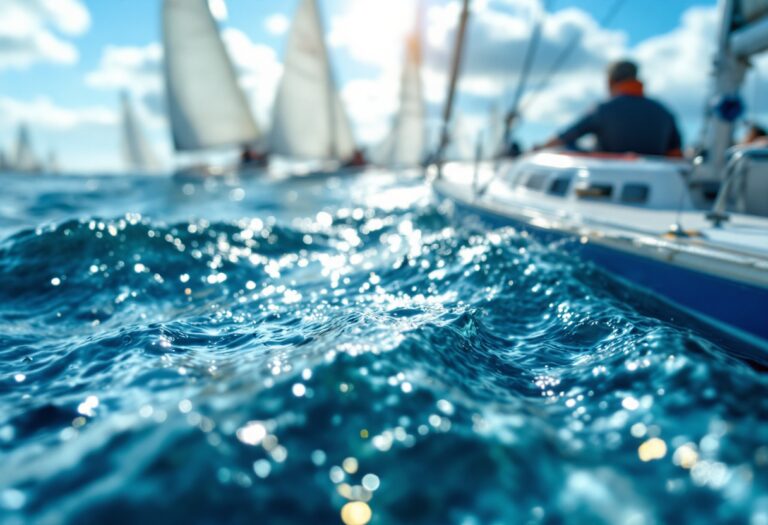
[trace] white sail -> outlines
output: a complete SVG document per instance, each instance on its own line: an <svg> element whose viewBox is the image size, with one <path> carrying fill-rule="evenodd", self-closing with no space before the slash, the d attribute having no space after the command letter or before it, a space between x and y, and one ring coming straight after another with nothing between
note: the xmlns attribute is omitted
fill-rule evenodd
<svg viewBox="0 0 768 525"><path fill-rule="evenodd" d="M494 104L489 111L487 130L483 147L483 156L487 159L492 159L496 158L504 152L505 146L505 140L504 119L501 113L498 105Z"/></svg>
<svg viewBox="0 0 768 525"><path fill-rule="evenodd" d="M207 0L165 0L163 6L163 40L165 53L164 68L168 109L175 149L179 151L192 151L225 146L252 144L258 141L260 134L245 96L238 83L237 76L220 36L218 27L209 9Z"/></svg>
<svg viewBox="0 0 768 525"><path fill-rule="evenodd" d="M133 172L140 173L149 173L159 171L159 163L156 156L141 129L127 93L121 94L122 116L122 148L124 160L127 169Z"/></svg>
<svg viewBox="0 0 768 525"><path fill-rule="evenodd" d="M272 153L297 158L346 160L354 154L355 145L349 120L338 94L325 40L319 9L316 0L301 0L289 33L284 61L284 72L277 92L273 113L270 149Z"/></svg>
<svg viewBox="0 0 768 525"><path fill-rule="evenodd" d="M40 170L41 166L33 150L28 128L25 124L20 124L18 132L15 159L13 163L13 167L16 171L23 172L32 172Z"/></svg>
<svg viewBox="0 0 768 525"><path fill-rule="evenodd" d="M421 72L421 49L418 34L412 34L407 41L405 61L401 81L400 100L399 109L393 123L393 127L388 138L385 142L387 150L384 163L393 166L420 166L424 160L426 135L425 121L426 115L423 94Z"/></svg>

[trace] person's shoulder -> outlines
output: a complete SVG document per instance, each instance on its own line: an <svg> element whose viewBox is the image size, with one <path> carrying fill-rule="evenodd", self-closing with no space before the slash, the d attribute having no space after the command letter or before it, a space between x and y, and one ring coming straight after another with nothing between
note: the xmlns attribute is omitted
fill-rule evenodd
<svg viewBox="0 0 768 525"><path fill-rule="evenodd" d="M667 105L662 102L661 101L651 97L643 97L643 98L649 106L653 107L662 112L671 116L672 114Z"/></svg>

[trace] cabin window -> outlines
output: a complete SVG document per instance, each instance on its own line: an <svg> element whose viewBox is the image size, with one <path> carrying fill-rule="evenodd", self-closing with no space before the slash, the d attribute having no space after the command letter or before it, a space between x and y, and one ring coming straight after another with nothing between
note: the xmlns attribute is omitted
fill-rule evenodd
<svg viewBox="0 0 768 525"><path fill-rule="evenodd" d="M528 177L524 186L528 189L538 191L543 191L545 187L548 177L548 173L531 173Z"/></svg>
<svg viewBox="0 0 768 525"><path fill-rule="evenodd" d="M579 198L585 199L606 200L611 198L613 193L613 186L609 184L590 184L590 185L576 189L576 193Z"/></svg>
<svg viewBox="0 0 768 525"><path fill-rule="evenodd" d="M649 186L645 184L625 184L622 189L621 198L621 202L632 204L643 204L648 201L650 190Z"/></svg>
<svg viewBox="0 0 768 525"><path fill-rule="evenodd" d="M566 177L559 177L554 180L551 185L548 192L549 194L559 196L565 196L569 189L573 177L568 176Z"/></svg>

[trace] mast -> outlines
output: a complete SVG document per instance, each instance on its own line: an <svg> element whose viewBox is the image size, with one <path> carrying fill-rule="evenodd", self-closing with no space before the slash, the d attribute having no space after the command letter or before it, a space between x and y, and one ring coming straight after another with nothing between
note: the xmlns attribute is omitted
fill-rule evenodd
<svg viewBox="0 0 768 525"><path fill-rule="evenodd" d="M708 109L708 121L706 143L708 153L703 172L697 175L702 178L721 180L725 176L726 152L732 146L735 123L744 111L744 105L740 93L747 71L750 66L749 58L768 49L768 2L761 0L749 2L742 0L721 0L719 5L720 17L720 25L717 51L714 62L714 93L713 102Z"/></svg>
<svg viewBox="0 0 768 525"><path fill-rule="evenodd" d="M463 60L465 36L469 15L469 0L463 0L456 41L453 54L448 92L446 102L444 107L442 127L440 139L436 156L438 163L442 160L446 148L450 140L450 128L457 86Z"/></svg>

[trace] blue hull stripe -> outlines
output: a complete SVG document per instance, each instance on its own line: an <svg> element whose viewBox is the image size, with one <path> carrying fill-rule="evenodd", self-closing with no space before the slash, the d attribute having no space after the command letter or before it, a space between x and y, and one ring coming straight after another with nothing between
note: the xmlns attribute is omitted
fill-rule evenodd
<svg viewBox="0 0 768 525"><path fill-rule="evenodd" d="M768 346L768 289L762 288L715 276L602 245L593 241L585 244L574 243L574 250L584 259L590 261L614 274L639 285L683 307L733 327L761 340ZM545 242L575 237L569 233L540 228L525 222L453 200L449 198L458 208L478 216L490 225L510 225L530 232Z"/></svg>

